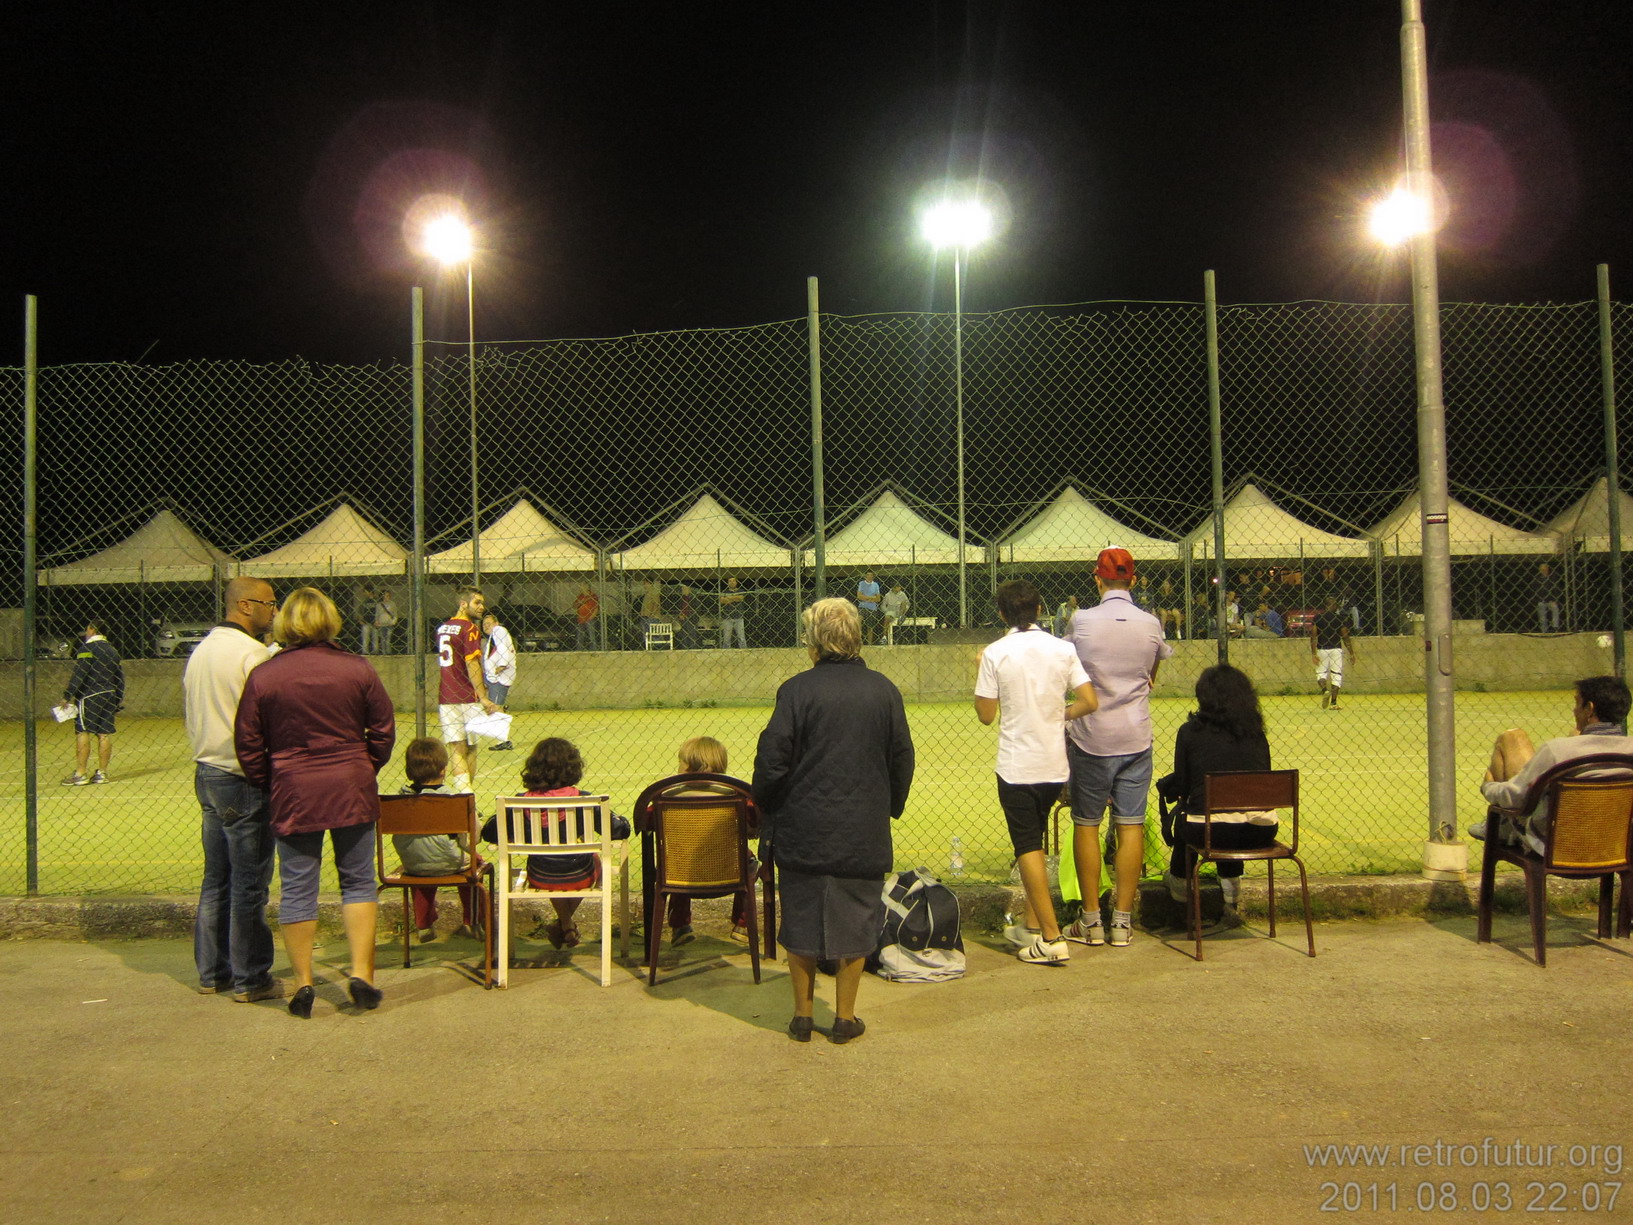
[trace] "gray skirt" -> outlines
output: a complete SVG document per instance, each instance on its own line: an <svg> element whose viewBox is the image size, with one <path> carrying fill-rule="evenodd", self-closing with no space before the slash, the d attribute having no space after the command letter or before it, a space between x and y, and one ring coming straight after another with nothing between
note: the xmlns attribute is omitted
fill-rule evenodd
<svg viewBox="0 0 1633 1225"><path fill-rule="evenodd" d="M845 959L870 955L876 950L884 921L883 877L861 878L808 874L777 865L780 907L778 941L785 950L803 957L821 959Z"/></svg>

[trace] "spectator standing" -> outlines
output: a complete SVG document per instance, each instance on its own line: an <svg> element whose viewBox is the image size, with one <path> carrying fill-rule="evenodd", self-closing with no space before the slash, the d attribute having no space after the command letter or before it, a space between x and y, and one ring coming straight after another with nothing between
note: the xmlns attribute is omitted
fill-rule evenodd
<svg viewBox="0 0 1633 1225"><path fill-rule="evenodd" d="M644 581L643 586L639 625L642 647L653 625L663 620L661 583L656 579Z"/></svg>
<svg viewBox="0 0 1633 1225"><path fill-rule="evenodd" d="M679 587L678 599L674 616L677 646L681 649L695 649L700 645L691 587L683 582Z"/></svg>
<svg viewBox="0 0 1633 1225"><path fill-rule="evenodd" d="M71 786L106 783L116 725L116 714L123 706L125 679L120 656L102 632L98 622L92 621L87 624L64 697L65 702L75 706L75 770L61 782ZM97 746L97 768L87 776L93 736Z"/></svg>
<svg viewBox="0 0 1633 1225"><path fill-rule="evenodd" d="M517 653L513 638L497 613L489 610L483 617L484 646L483 667L484 682L489 701L502 710L506 707L510 690L516 680L517 666ZM509 738L493 746L495 751L509 751L515 747Z"/></svg>
<svg viewBox="0 0 1633 1225"><path fill-rule="evenodd" d="M381 588L377 597L373 622L375 629L374 650L376 654L388 655L393 653L394 628L399 620L392 592L388 589Z"/></svg>
<svg viewBox="0 0 1633 1225"><path fill-rule="evenodd" d="M1538 633L1558 632L1561 628L1559 583L1548 562L1538 564L1533 586Z"/></svg>
<svg viewBox="0 0 1633 1225"><path fill-rule="evenodd" d="M1142 868L1145 812L1152 775L1152 735L1149 699L1161 661L1172 655L1156 616L1135 607L1129 594L1136 563L1127 549L1110 548L1100 551L1095 572L1100 601L1096 607L1079 611L1071 621L1071 641L1099 697L1096 712L1068 724L1074 865L1084 894L1084 914L1064 931L1067 939L1091 945L1106 943L1097 893L1101 867L1099 829L1109 805L1118 836L1115 858L1115 895L1109 943L1117 947L1131 943L1132 909Z"/></svg>
<svg viewBox="0 0 1633 1225"><path fill-rule="evenodd" d="M790 678L778 690L772 716L759 740L751 787L762 816L762 845L769 844L777 872L781 905L779 940L786 950L795 1008L788 1032L795 1041L808 1042L813 1031L814 983L818 959L835 959L835 1019L829 1040L840 1045L862 1035L865 1026L854 1010L865 958L875 950L883 918L882 881L892 862L891 822L903 812L914 771L914 752L901 694L887 678L868 669L862 660L860 615L851 602L833 597L815 602L802 616L802 630L813 667Z"/></svg>
<svg viewBox="0 0 1633 1225"><path fill-rule="evenodd" d="M1079 610L1079 600L1077 596L1071 595L1062 600L1056 609L1053 621L1053 632L1056 637L1065 637L1068 631L1072 617Z"/></svg>
<svg viewBox="0 0 1633 1225"><path fill-rule="evenodd" d="M997 610L1008 629L1005 636L982 650L975 690L974 707L981 724L989 725L1001 715L996 770L998 800L1006 821L1025 897L1023 929L1006 931L1022 961L1037 964L1065 964L1070 955L1050 898L1044 847L1049 813L1069 775L1064 724L1093 712L1098 704L1095 691L1071 643L1045 633L1039 622L1041 600L1035 587L1024 579L1002 583L997 592ZM1070 690L1074 700L1065 705L1061 696Z"/></svg>
<svg viewBox="0 0 1633 1225"><path fill-rule="evenodd" d="M455 614L437 628L436 638L439 673L439 720L442 738L449 746L451 785L455 791L474 791L477 751L475 733L466 730L467 720L484 712L491 713L499 708L486 697L482 661L482 639L479 623L486 611L484 594L473 587L461 587L458 592L459 605Z"/></svg>
<svg viewBox="0 0 1633 1225"><path fill-rule="evenodd" d="M857 607L860 613L864 645L874 643L878 637L881 589L873 573L870 569L858 583L855 595Z"/></svg>
<svg viewBox="0 0 1633 1225"><path fill-rule="evenodd" d="M725 590L721 592L719 599L720 611L720 648L731 648L733 636L737 641L738 647L746 649L746 636L744 630L744 620L747 607L746 593L740 591L737 576L727 577Z"/></svg>
<svg viewBox="0 0 1633 1225"><path fill-rule="evenodd" d="M374 587L364 586L360 590L354 605L355 617L358 627L358 654L368 655L375 653L376 635L375 621L377 610L377 597Z"/></svg>
<svg viewBox="0 0 1633 1225"><path fill-rule="evenodd" d="M287 1007L292 1015L309 1019L315 996L312 969L323 840L327 830L342 891L342 918L350 953L349 995L354 1005L368 1010L378 1006L383 994L373 985L377 908L373 827L380 814L376 774L389 761L395 737L395 717L390 698L369 662L344 650L337 641L342 621L332 601L317 589L304 587L289 595L274 621L274 637L286 648L249 673L235 719L235 750L249 785L268 791L271 827L277 838L281 882L280 924L296 987Z"/></svg>
<svg viewBox="0 0 1633 1225"><path fill-rule="evenodd" d="M881 609L884 619L886 640L889 645L894 645L894 630L906 617L910 607L910 602L900 582L892 583L890 590L881 600Z"/></svg>
<svg viewBox="0 0 1633 1225"><path fill-rule="evenodd" d="M575 630L575 650L593 650L598 649L597 621L600 609L599 600L592 587L587 583L582 585L575 599L574 608L576 621Z"/></svg>
<svg viewBox="0 0 1633 1225"><path fill-rule="evenodd" d="M1316 681L1322 693L1322 708L1339 709L1339 698L1344 679L1344 649L1349 648L1353 664L1354 649L1350 633L1350 619L1339 607L1339 598L1330 594L1325 600L1323 609L1312 621L1309 632L1313 662L1316 669Z"/></svg>
<svg viewBox="0 0 1633 1225"><path fill-rule="evenodd" d="M268 820L266 792L248 783L235 751L234 722L249 673L272 656L264 641L277 609L273 589L265 580L241 575L226 583L224 620L200 641L183 670L184 722L195 761L195 791L201 810L201 840L204 869L195 920L194 949L200 994L231 990L234 1001L248 1003L283 996L283 986L270 974L275 947L266 914L275 843Z"/></svg>

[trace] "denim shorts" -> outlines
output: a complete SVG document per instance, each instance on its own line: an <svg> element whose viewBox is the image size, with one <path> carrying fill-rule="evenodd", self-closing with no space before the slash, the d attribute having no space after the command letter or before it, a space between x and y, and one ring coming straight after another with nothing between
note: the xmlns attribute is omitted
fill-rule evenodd
<svg viewBox="0 0 1633 1225"><path fill-rule="evenodd" d="M1099 827L1109 804L1115 825L1143 825L1153 770L1152 748L1126 755L1098 756L1083 752L1074 742L1068 741L1073 822L1077 825Z"/></svg>

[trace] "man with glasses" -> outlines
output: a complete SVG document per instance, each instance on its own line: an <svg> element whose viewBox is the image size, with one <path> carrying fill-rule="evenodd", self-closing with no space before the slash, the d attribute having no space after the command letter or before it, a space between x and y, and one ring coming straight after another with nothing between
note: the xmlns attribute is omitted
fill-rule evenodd
<svg viewBox="0 0 1633 1225"><path fill-rule="evenodd" d="M264 639L278 609L272 587L264 580L241 575L229 581L224 594L225 618L197 645L184 670L185 725L195 754L195 790L201 807L204 871L195 924L195 952L199 993L213 994L230 988L234 1001L248 1003L283 996L283 985L271 975L274 945L266 914L275 842L269 826L266 794L247 782L235 753L234 734L235 714L249 673L272 654Z"/></svg>

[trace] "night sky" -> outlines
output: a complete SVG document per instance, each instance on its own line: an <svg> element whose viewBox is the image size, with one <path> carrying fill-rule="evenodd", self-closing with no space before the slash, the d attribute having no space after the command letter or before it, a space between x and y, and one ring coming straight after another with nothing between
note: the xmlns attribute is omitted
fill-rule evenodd
<svg viewBox="0 0 1633 1225"><path fill-rule="evenodd" d="M440 191L465 198L483 237L476 275L479 339L524 340L750 324L803 315L807 275L822 278L824 310L844 314L950 308L949 279L917 235L916 203L943 178L980 179L1007 203L1007 230L972 260L966 310L1111 299L1198 299L1203 269L1217 269L1223 301L1404 301L1403 261L1376 256L1362 237L1359 207L1397 174L1400 120L1398 5L1392 0L1140 4L894 0L860 5L355 3L322 5L11 5L4 22L10 54L1 83L8 188L0 197L0 294L20 326L22 293L41 295L43 362L309 359L364 364L408 359L408 287L428 286L432 337L463 338L463 281L448 285L404 244L402 218L417 196ZM1437 164L1452 208L1441 242L1441 288L1448 301L1579 301L1592 296L1595 263L1609 262L1618 298L1633 292L1629 225L1633 6L1601 0L1427 0Z"/></svg>

